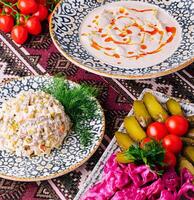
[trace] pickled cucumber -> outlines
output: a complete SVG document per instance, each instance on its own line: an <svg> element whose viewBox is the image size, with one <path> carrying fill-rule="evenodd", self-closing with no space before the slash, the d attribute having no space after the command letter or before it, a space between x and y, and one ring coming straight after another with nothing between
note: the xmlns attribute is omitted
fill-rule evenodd
<svg viewBox="0 0 194 200"><path fill-rule="evenodd" d="M183 150L183 154L194 166L194 147L192 146L186 146Z"/></svg>
<svg viewBox="0 0 194 200"><path fill-rule="evenodd" d="M132 161L126 156L125 152L118 152L116 155L116 161L120 163L124 163L122 164L126 163L130 163Z"/></svg>
<svg viewBox="0 0 194 200"><path fill-rule="evenodd" d="M145 106L143 102L144 101L139 100L135 100L133 104L134 114L136 118L142 127L146 128L152 121L152 119Z"/></svg>
<svg viewBox="0 0 194 200"><path fill-rule="evenodd" d="M186 137L181 137L181 139L184 143L184 144L192 146L194 146L194 139Z"/></svg>
<svg viewBox="0 0 194 200"><path fill-rule="evenodd" d="M193 139L194 139L194 128L191 128L185 136L186 137Z"/></svg>
<svg viewBox="0 0 194 200"><path fill-rule="evenodd" d="M188 116L186 117L189 122L190 127L193 127L194 129L194 115L190 115L192 116Z"/></svg>
<svg viewBox="0 0 194 200"><path fill-rule="evenodd" d="M183 112L179 103L174 99L170 98L166 103L167 108L171 115L179 115L183 116Z"/></svg>
<svg viewBox="0 0 194 200"><path fill-rule="evenodd" d="M194 174L194 167L185 157L181 156L179 159L179 170L180 172L183 168L187 168L192 174L193 176Z"/></svg>
<svg viewBox="0 0 194 200"><path fill-rule="evenodd" d="M127 131L127 132L132 139L137 142L139 142L146 137L146 134L134 116L128 116L130 117L126 117L124 120L124 125Z"/></svg>
<svg viewBox="0 0 194 200"><path fill-rule="evenodd" d="M143 97L143 100L146 107L149 113L153 119L154 121L165 122L165 121L168 117L168 115L166 111L158 101L154 95L149 92L146 92Z"/></svg>
<svg viewBox="0 0 194 200"><path fill-rule="evenodd" d="M128 136L130 135L120 132L116 131L118 132L115 132L115 135L117 143L122 150L126 150L134 143L130 137Z"/></svg>

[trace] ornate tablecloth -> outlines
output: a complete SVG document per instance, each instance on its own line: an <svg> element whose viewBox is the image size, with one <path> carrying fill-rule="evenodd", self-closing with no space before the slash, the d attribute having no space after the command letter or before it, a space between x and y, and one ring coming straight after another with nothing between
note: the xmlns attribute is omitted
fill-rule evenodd
<svg viewBox="0 0 194 200"><path fill-rule="evenodd" d="M82 166L76 170L68 174L58 178L47 181L30 183L16 182L3 179L0 179L0 199L5 200L72 200L82 186L87 177L91 172L97 162L111 140L113 136L114 131L118 129L124 117L129 112L133 100L138 97L144 88L150 88L176 97L188 99L192 102L194 102L194 65L191 65L183 70L170 75L154 79L140 80L133 81L125 80L118 80L97 76L99 75L92 74L77 67L65 59L57 50L53 44L49 35L47 25L45 25L44 32L40 36L28 38L29 40L24 46L18 46L13 43L7 35L0 33L0 79L1 83L8 80L19 76L38 75L42 75L46 74L53 75L57 73L62 72L67 78L79 83L86 83L90 85L94 85L103 88L98 98L105 112L106 120L106 131L102 143L96 153Z"/></svg>

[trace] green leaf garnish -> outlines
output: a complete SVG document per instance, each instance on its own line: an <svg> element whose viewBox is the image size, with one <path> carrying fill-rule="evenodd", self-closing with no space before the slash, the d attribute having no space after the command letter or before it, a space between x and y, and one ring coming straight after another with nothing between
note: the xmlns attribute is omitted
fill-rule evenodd
<svg viewBox="0 0 194 200"><path fill-rule="evenodd" d="M155 171L160 175L161 175L163 171L161 170L155 170L159 167L161 167L165 166L164 159L165 151L161 143L154 140L152 140L144 145L144 147L142 148L138 145L133 145L129 147L129 149L124 152L127 158L132 162L138 165L144 164L149 165L151 169Z"/></svg>
<svg viewBox="0 0 194 200"><path fill-rule="evenodd" d="M91 127L88 127L84 126L83 122L89 120L93 119L95 117L95 113L97 109L96 100L92 97L96 97L98 95L99 91L98 89L94 87L88 86L84 84L74 87L70 88L68 84L65 80L64 77L59 77L57 76L53 78L53 82L45 88L43 90L48 93L50 94L58 100L64 107L65 111L68 115L72 121L74 130L80 134L80 138L81 142L82 145L87 146L91 140L92 138L90 132Z"/></svg>

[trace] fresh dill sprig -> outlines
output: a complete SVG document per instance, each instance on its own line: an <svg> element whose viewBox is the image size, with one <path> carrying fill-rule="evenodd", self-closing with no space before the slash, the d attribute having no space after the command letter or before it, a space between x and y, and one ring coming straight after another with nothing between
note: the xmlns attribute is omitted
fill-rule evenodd
<svg viewBox="0 0 194 200"><path fill-rule="evenodd" d="M85 121L89 120L94 118L97 107L94 97L98 96L99 90L95 87L88 86L84 84L78 86L72 87L65 81L64 77L60 77L56 76L55 78L54 76L52 83L44 88L43 90L48 93L50 94L58 100L64 107L65 111L68 115L72 121L74 130L80 134L80 138L81 142L82 145L87 146L88 144L91 140L91 135L88 127L84 127L82 122Z"/></svg>

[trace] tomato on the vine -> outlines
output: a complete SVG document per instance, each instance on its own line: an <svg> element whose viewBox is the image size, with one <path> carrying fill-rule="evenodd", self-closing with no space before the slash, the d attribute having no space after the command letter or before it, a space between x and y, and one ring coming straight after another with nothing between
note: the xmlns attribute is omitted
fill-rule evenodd
<svg viewBox="0 0 194 200"><path fill-rule="evenodd" d="M11 14L13 10L9 7L8 6L4 6L6 7L3 7L3 11L7 14Z"/></svg>
<svg viewBox="0 0 194 200"><path fill-rule="evenodd" d="M35 0L18 0L18 5L17 5L19 10L20 10L22 14L31 14L35 13L38 9L38 5Z"/></svg>
<svg viewBox="0 0 194 200"><path fill-rule="evenodd" d="M45 5L47 4L47 0L36 0L36 2L40 4Z"/></svg>
<svg viewBox="0 0 194 200"><path fill-rule="evenodd" d="M17 0L6 0L6 2L13 3L13 4L17 2ZM1 6L5 5L1 0L0 5Z"/></svg>
<svg viewBox="0 0 194 200"><path fill-rule="evenodd" d="M14 18L12 16L8 15L0 15L0 30L6 33L11 32L12 29L14 25Z"/></svg>
<svg viewBox="0 0 194 200"><path fill-rule="evenodd" d="M18 44L22 44L27 40L28 36L28 32L26 28L24 26L20 25L15 25L17 26L14 26L11 32L11 38Z"/></svg>
<svg viewBox="0 0 194 200"><path fill-rule="evenodd" d="M21 15L20 14L19 21L20 26L21 25L25 25L26 21L25 16Z"/></svg>
<svg viewBox="0 0 194 200"><path fill-rule="evenodd" d="M170 117L166 120L165 124L169 132L169 133L179 136L183 136L188 130L189 125L188 121L185 117L178 115L174 115Z"/></svg>
<svg viewBox="0 0 194 200"><path fill-rule="evenodd" d="M5 6L3 7L3 10L7 14L11 15L12 14L12 15L15 15L16 14L16 11L13 11L17 9L16 6L13 7L13 9L11 7ZM13 9L15 9L13 10Z"/></svg>
<svg viewBox="0 0 194 200"><path fill-rule="evenodd" d="M17 2L17 0L7 0L7 2L13 3L13 4Z"/></svg>
<svg viewBox="0 0 194 200"><path fill-rule="evenodd" d="M167 150L173 152L171 153L175 153L175 154L180 152L182 148L183 144L182 145L182 140L180 139L181 138L175 135L170 135L172 134L168 135L163 138L163 143L162 141L163 147Z"/></svg>
<svg viewBox="0 0 194 200"><path fill-rule="evenodd" d="M38 9L34 14L34 16L37 16L38 17L40 21L42 21L46 19L48 15L48 11L47 7L41 4L39 4Z"/></svg>
<svg viewBox="0 0 194 200"><path fill-rule="evenodd" d="M168 133L167 128L166 128L164 123L160 122L155 122L151 123L148 127L146 132L148 137L152 138L156 140L160 140L165 137Z"/></svg>
<svg viewBox="0 0 194 200"><path fill-rule="evenodd" d="M171 152L167 150L165 153L164 159L164 163L167 164L168 167L175 167L176 165L176 159L175 155Z"/></svg>
<svg viewBox="0 0 194 200"><path fill-rule="evenodd" d="M34 16L33 16L29 18L26 23L26 27L29 33L33 35L37 35L41 33L42 29L40 21L38 17Z"/></svg>

